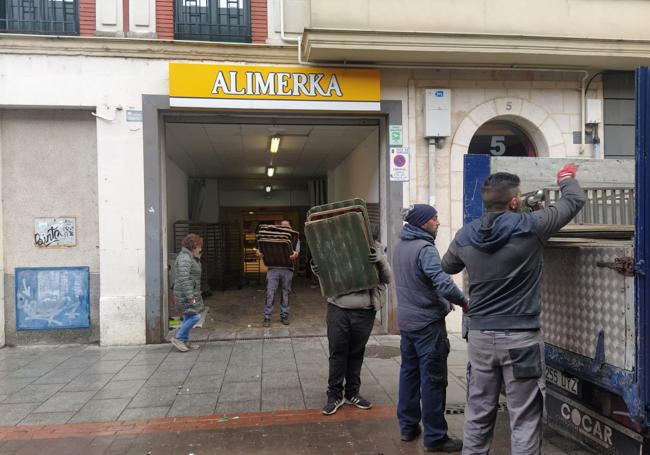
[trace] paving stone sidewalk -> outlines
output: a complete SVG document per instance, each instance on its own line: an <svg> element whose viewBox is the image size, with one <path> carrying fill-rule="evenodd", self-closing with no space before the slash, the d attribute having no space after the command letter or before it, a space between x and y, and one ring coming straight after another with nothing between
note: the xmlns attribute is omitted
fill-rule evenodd
<svg viewBox="0 0 650 455"><path fill-rule="evenodd" d="M302 438L295 451L289 451L280 443L290 438L272 420L268 421L269 433L258 429L222 433L228 442L225 446L196 427L179 428L175 437L164 437L177 451L161 451L156 453L217 453L203 450L207 447L227 449L235 453L258 453L260 439L277 441L276 451L264 449L263 453L312 453L309 447L319 447L314 453L420 453L420 449L391 445L392 449L381 452L373 452L350 438L367 437L367 431L382 431L398 441L394 407L397 401L399 368L399 336L377 335L370 338L362 374L362 394L373 402L379 414L360 414L377 421L364 424L357 419L350 429L320 414L319 410L324 403L327 380L327 339L318 337L201 342L201 350L180 354L168 344L137 347L59 346L6 348L0 349L0 428L0 433L13 426L17 434L14 441L2 442L11 436L0 436L0 454L51 453L51 446L41 442L30 442L34 433L60 433L57 438L68 438L68 444L90 429L89 425L108 425L104 431L101 426L94 437L102 447L94 448L87 438L72 447L85 447L89 451L80 453L148 453L130 449L156 443L157 439L146 435L102 438L113 433L114 424L127 428L155 421L159 428L177 429L179 420L202 416L212 422L225 417L230 420L255 416L274 416L293 411L297 416L310 414L309 422L294 421ZM466 343L454 334L450 334L448 402L450 433L462 436L462 412L465 395ZM557 441L546 440L546 454L582 453L575 444L558 437ZM510 453L506 450L509 434L507 414L500 413L497 435L504 448L492 453ZM331 448L325 436L317 436L313 446L309 430L316 436L322 430L337 441ZM339 412L344 420L358 410L347 407ZM193 450L193 437L206 442L202 450Z"/></svg>
<svg viewBox="0 0 650 455"><path fill-rule="evenodd" d="M327 339L322 337L202 342L200 350L184 353L176 352L169 344L118 348L87 346L23 347L0 349L0 426L32 424L72 423L220 414L291 409L320 408L324 404L327 379ZM384 335L371 337L362 374L362 393L376 405L394 405L397 399L399 360L399 336ZM461 340L451 334L449 403L460 405L464 400L465 346Z"/></svg>

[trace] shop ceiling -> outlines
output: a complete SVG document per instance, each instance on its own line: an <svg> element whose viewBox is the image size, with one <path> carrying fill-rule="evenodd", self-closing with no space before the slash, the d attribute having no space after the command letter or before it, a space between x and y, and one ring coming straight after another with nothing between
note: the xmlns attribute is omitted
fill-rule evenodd
<svg viewBox="0 0 650 455"><path fill-rule="evenodd" d="M266 168L272 162L276 169L275 179L306 179L327 176L327 171L335 168L360 144L371 134L377 134L378 127L374 125L290 124L252 124L240 123L234 124L212 123L167 123L165 130L166 137L165 148L168 156L190 176L199 178L264 179ZM269 150L270 138L277 134L281 139L279 153L271 154Z"/></svg>

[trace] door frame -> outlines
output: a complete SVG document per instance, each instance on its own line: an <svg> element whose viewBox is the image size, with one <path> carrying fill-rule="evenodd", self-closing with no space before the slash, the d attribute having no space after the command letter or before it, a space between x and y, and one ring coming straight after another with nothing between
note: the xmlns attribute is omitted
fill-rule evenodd
<svg viewBox="0 0 650 455"><path fill-rule="evenodd" d="M164 306L167 301L167 241L165 161L165 126L167 122L200 123L212 122L231 123L236 119L248 123L278 114L294 122L309 124L327 122L333 123L366 121L379 123L379 173L382 243L387 244L389 261L402 226L403 183L390 181L388 125L402 126L402 102L398 100L385 100L380 102L380 111L369 113L306 112L278 111L243 112L238 110L190 111L174 110L170 108L169 95L143 95L143 154L145 209L145 269L146 291L145 301L146 319L146 343L164 343L167 330L166 312ZM396 299L390 294L386 306L381 312L382 324L390 333L398 333Z"/></svg>

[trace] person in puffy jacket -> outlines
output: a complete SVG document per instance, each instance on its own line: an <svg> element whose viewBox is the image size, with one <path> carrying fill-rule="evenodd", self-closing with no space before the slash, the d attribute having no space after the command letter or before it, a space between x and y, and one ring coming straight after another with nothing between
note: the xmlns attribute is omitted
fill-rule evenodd
<svg viewBox="0 0 650 455"><path fill-rule="evenodd" d="M174 266L174 273L175 277L173 290L177 308L183 315L183 322L171 342L179 351L185 352L191 349L199 349L198 345L189 342L189 332L199 321L202 313L205 309L201 293L201 266L200 257L203 241L201 237L195 234L189 234L182 240L182 248L177 257Z"/></svg>

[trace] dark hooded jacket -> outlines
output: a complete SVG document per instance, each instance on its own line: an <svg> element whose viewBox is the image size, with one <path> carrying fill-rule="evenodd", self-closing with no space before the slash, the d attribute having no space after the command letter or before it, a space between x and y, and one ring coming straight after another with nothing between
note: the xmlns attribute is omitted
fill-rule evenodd
<svg viewBox="0 0 650 455"><path fill-rule="evenodd" d="M467 301L461 290L454 283L450 276L442 271L439 254L434 244L435 238L432 234L420 228L406 223L401 230L400 239L393 253L393 266L398 305L397 309L398 317L398 325L401 331L417 331L436 321L443 320L451 308L448 301L458 305L465 305Z"/></svg>
<svg viewBox="0 0 650 455"><path fill-rule="evenodd" d="M442 267L445 272L455 274L467 268L469 279L469 317L468 326L469 330L539 330L540 301L539 288L543 263L543 245L546 240L575 217L585 203L584 193L575 179L565 179L560 184L562 197L554 204L545 209L531 213L499 212L487 212L459 230L442 261Z"/></svg>

